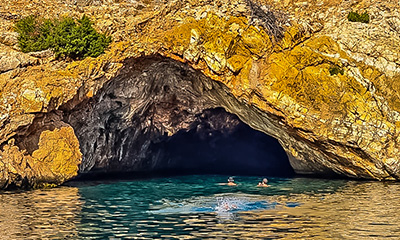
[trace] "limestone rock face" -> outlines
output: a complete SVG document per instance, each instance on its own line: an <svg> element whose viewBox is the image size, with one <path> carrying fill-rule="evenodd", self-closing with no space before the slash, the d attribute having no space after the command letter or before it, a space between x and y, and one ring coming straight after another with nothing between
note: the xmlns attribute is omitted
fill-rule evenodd
<svg viewBox="0 0 400 240"><path fill-rule="evenodd" d="M122 153L117 153L113 147L121 141L130 141L120 135L111 135L108 148L98 149L93 143L103 141L100 128L115 133L122 127L138 135L137 140L125 144L145 147L150 133L142 131L149 128L163 134L172 135L182 129L188 129L196 115L209 108L223 107L253 128L277 138L287 153L295 172L310 174L327 174L334 173L355 178L400 180L400 114L400 79L399 56L400 30L399 2L394 0L384 1L327 1L214 0L154 1L87 1L33 0L27 5L25 1L4 0L0 5L0 127L0 188L40 185L45 182L58 184L76 175L80 171L117 164ZM104 55L75 62L55 60L49 52L26 54L19 52L12 26L16 20L29 14L80 17L85 14L93 20L97 29L112 35L114 41ZM369 24L348 22L346 17L349 11L369 12L371 19ZM140 151L130 151L131 164L140 164ZM169 91L176 91L178 97L174 100ZM117 115L118 122L111 121L112 114ZM88 132L91 128L99 131ZM101 157L95 161L94 156Z"/></svg>
<svg viewBox="0 0 400 240"><path fill-rule="evenodd" d="M21 151L18 147L14 145L14 141L10 140L7 144L3 145L3 150L0 154L1 183L0 181L1 188L18 188L35 187L56 186L76 176L81 158L81 154L79 150L79 143L71 127L63 127L52 131L46 130L41 133L38 145L38 149L34 151L30 156L25 151Z"/></svg>

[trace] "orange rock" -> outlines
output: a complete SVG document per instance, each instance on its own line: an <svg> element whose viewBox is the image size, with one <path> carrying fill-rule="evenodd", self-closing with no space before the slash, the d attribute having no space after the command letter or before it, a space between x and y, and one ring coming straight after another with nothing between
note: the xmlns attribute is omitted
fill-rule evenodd
<svg viewBox="0 0 400 240"><path fill-rule="evenodd" d="M41 133L39 143L39 148L32 153L32 158L34 165L39 173L38 182L42 181L48 183L48 182L58 184L70 179L78 174L78 167L81 162L81 155L79 148L79 143L71 127L63 127L60 129L56 129L53 131L45 131Z"/></svg>
<svg viewBox="0 0 400 240"><path fill-rule="evenodd" d="M70 126L41 132L38 149L31 154L8 142L17 135L23 136L36 116L50 111L59 110L60 106L72 108L89 97L95 96L104 83L118 75L126 59L158 54L187 64L211 79L224 83L230 91L246 108L263 112L264 119L243 113L232 107L229 111L239 115L252 127L278 138L288 153L294 166L310 167L307 171L319 171L317 165L347 176L380 179L400 179L398 156L400 156L399 138L400 114L400 70L398 66L398 55L399 35L390 24L400 20L393 14L398 5L397 1L370 1L355 7L378 13L383 19L366 25L345 21L350 6L333 1L320 2L295 0L285 1L260 0L258 4L269 7L284 31L281 39L273 39L262 18L254 16L254 12L242 1L221 0L217 6L211 1L172 2L165 4L155 1L139 8L130 1L83 6L81 11L60 1L49 0L47 5L38 0L32 0L28 7L24 1L6 1L0 5L0 12L7 12L25 16L30 14L81 17L84 13L93 20L99 30L110 33L114 41L106 53L98 57L72 62L50 59L40 60L0 43L0 55L5 56L0 76L0 161L0 185L7 186L17 179L15 173L33 184L39 182L49 182L58 184L76 175L80 159L79 144ZM15 21L0 18L0 32L10 32ZM333 66L343 70L343 74L330 75L330 70Z"/></svg>

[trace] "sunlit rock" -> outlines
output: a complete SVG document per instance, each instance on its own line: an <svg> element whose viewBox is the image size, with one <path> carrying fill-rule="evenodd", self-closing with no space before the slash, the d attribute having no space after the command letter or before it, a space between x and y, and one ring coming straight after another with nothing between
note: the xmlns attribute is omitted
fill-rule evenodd
<svg viewBox="0 0 400 240"><path fill-rule="evenodd" d="M75 122L96 124L96 114L101 114L101 104L108 104L103 95L119 82L123 99L122 105L126 107L115 124L128 124L126 120L142 114L139 110L152 100L158 101L164 97L162 88L149 95L152 79L171 79L170 89L190 80L181 74L196 76L195 92L189 92L181 101L183 108L171 109L155 116L156 128L171 137L182 129L187 129L196 114L207 108L222 107L253 128L278 139L288 156L292 166L297 173L328 175L334 173L349 177L385 180L399 180L400 136L398 132L400 125L400 76L398 66L399 18L395 12L399 7L397 1L376 2L304 1L174 1L147 1L142 3L127 1L109 1L102 4L73 4L69 2L52 0L47 5L35 0L29 4L6 1L0 6L0 12L8 12L7 17L0 17L0 32L12 32L14 20L30 14L81 17L84 13L91 18L99 30L111 34L114 40L107 52L99 57L70 62L20 53L7 45L12 45L11 35L0 42L0 150L4 172L1 179L2 184L12 179L9 174L16 172L21 176L35 168L34 163L27 168L20 159L32 159L34 152L40 149L39 136L51 137L43 132L69 126L69 122ZM76 133L69 132L68 137L94 134L70 148L74 164L61 179L66 180L78 172L78 149L83 151L81 170L93 164L86 150L97 151L92 142L102 140L96 133L82 133L72 124ZM369 24L348 22L346 16L350 10L368 11L372 17ZM55 166L62 166L61 161L68 161L69 155L55 154L48 155L46 162L56 161ZM81 119L71 120L73 112L78 112L88 106L100 110L87 115L80 113ZM45 143L49 149L65 142L61 137ZM162 72L154 72L150 65L168 62ZM24 183L15 186L35 185L35 173ZM128 72L143 80L129 84ZM153 126L145 116L138 124ZM185 99L193 100L193 104L186 104ZM139 155L132 154L132 159L140 159ZM144 138L140 146L148 146ZM116 156L103 155L109 160ZM145 75L154 77L148 80Z"/></svg>

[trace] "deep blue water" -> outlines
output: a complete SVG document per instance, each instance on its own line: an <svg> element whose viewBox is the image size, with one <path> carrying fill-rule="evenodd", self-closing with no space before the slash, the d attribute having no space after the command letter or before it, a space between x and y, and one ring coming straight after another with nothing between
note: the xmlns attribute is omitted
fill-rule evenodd
<svg viewBox="0 0 400 240"><path fill-rule="evenodd" d="M269 178L269 188L256 187L261 177L234 177L239 186L225 186L218 183L225 183L228 176L210 175L194 175L129 181L76 182L69 186L52 189L21 192L5 192L0 195L0 223L1 239L383 239L399 239L400 229L397 224L400 219L399 208L400 185L396 183L364 182L302 178Z"/></svg>

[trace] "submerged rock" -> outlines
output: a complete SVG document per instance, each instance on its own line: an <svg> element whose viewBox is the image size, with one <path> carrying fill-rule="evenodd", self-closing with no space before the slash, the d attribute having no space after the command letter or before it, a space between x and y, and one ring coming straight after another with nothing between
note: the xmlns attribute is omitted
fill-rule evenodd
<svg viewBox="0 0 400 240"><path fill-rule="evenodd" d="M76 4L70 1L49 0L46 4L35 0L29 5L6 0L0 7L0 32L10 33L16 18L30 14L81 17L84 13L91 18L99 30L111 34L114 41L107 52L99 57L70 62L16 52L10 37L3 37L0 46L0 182L3 188L41 185L45 182L58 184L78 174L78 165L81 172L118 166L121 159L136 166L147 165L141 160L149 158L145 150L157 136L170 136L181 130L188 130L197 116L207 109L221 107L234 114L251 127L278 139L288 156L292 166L297 173L329 175L333 173L355 178L399 180L400 137L398 131L400 124L400 73L397 56L400 37L398 26L398 1L375 2L339 1L314 2L310 1L227 0L211 1L126 1L92 1ZM346 17L349 11L368 11L372 19L369 24L348 22Z"/></svg>

